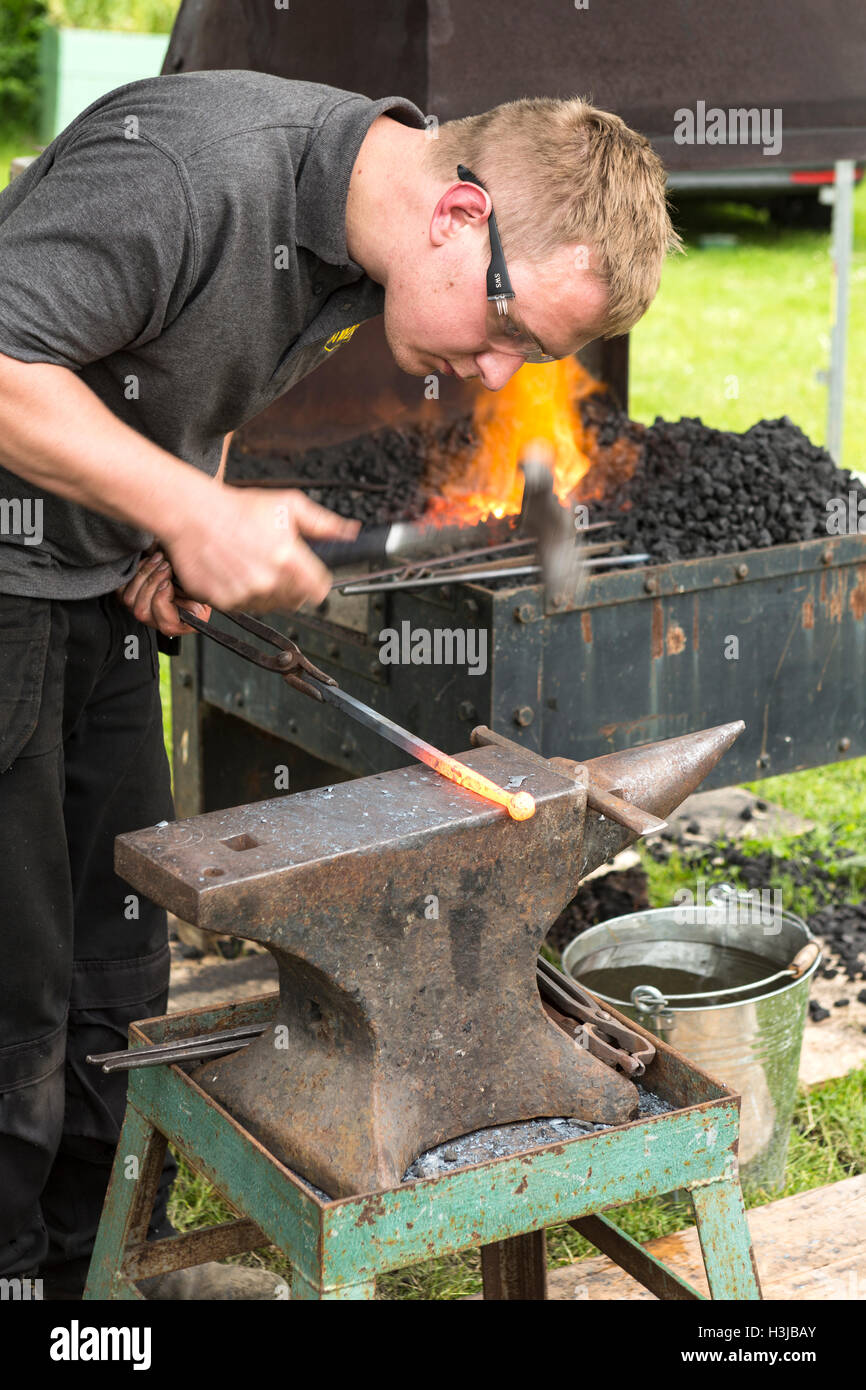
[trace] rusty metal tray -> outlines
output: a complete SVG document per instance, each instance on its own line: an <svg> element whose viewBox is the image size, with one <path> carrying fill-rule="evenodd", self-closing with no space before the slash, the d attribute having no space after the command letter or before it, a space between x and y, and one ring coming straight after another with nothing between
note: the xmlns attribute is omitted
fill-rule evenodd
<svg viewBox="0 0 866 1390"><path fill-rule="evenodd" d="M737 1172L740 1098L653 1036L657 1053L644 1078L647 1089L678 1108L673 1111L395 1187L329 1202L283 1165L178 1067L148 1068L130 1072L128 1110L91 1267L86 1299L138 1299L136 1279L273 1243L293 1265L292 1299L373 1299L376 1274L470 1247L482 1247L482 1255L507 1253L528 1234L567 1220L661 1298L695 1299L701 1296L599 1212L674 1189L688 1189L694 1205L713 1298L760 1298ZM144 1241L149 1211L162 1163L164 1134L242 1215L238 1221L156 1242ZM147 1020L129 1028L133 1047L271 1019L278 996L271 996ZM140 1182L126 1180L131 1156L140 1162ZM540 1287L520 1296L545 1297Z"/></svg>

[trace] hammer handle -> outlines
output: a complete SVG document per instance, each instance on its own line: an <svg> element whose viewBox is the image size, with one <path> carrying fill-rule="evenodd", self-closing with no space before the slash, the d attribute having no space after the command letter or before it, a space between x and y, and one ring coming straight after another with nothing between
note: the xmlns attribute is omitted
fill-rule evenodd
<svg viewBox="0 0 866 1390"><path fill-rule="evenodd" d="M386 548L391 526L364 527L352 541L314 540L306 543L330 570L367 561L384 561L386 557Z"/></svg>

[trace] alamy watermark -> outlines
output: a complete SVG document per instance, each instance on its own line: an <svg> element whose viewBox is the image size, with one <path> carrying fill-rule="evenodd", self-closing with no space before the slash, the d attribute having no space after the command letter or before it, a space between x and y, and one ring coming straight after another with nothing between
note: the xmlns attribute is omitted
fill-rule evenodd
<svg viewBox="0 0 866 1390"><path fill-rule="evenodd" d="M678 925L711 923L760 927L764 935L776 935L781 931L783 907L781 889L757 888L744 891L735 890L726 885L708 885L705 879L696 879L695 891L687 887L678 888L673 894L674 920Z"/></svg>
<svg viewBox="0 0 866 1390"><path fill-rule="evenodd" d="M40 545L43 538L43 499L19 498L0 498L0 535L22 537L24 545Z"/></svg>
<svg viewBox="0 0 866 1390"><path fill-rule="evenodd" d="M826 503L826 530L829 535L866 534L866 495L852 488L845 497L836 497L828 499Z"/></svg>
<svg viewBox="0 0 866 1390"><path fill-rule="evenodd" d="M78 1319L72 1319L69 1326L59 1325L52 1329L49 1356L52 1361L118 1361L131 1362L134 1371L148 1370L152 1362L152 1329L148 1326L82 1326Z"/></svg>
<svg viewBox="0 0 866 1390"><path fill-rule="evenodd" d="M488 657L488 633L486 628L452 629L435 629L413 628L408 620L403 620L399 629L385 628L379 632L379 660L384 665L466 665L469 675L480 676L486 674Z"/></svg>
<svg viewBox="0 0 866 1390"><path fill-rule="evenodd" d="M43 1297L43 1279L15 1276L11 1277L0 1278L0 1302L11 1301L41 1301Z"/></svg>
<svg viewBox="0 0 866 1390"><path fill-rule="evenodd" d="M761 145L763 156L777 156L782 150L782 108L708 108L705 101L698 100L694 109L680 108L674 112L674 142L680 145Z"/></svg>

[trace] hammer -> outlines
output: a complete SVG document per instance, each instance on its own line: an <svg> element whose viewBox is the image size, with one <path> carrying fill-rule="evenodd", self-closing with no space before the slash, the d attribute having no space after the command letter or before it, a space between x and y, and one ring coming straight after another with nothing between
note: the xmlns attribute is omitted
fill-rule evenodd
<svg viewBox="0 0 866 1390"><path fill-rule="evenodd" d="M524 477L524 492L521 512L520 529L522 533L535 538L542 575L547 591L555 606L563 608L576 602L581 592L585 575L573 511L560 503L555 494L552 467L554 449L544 440L535 440L526 447L519 465Z"/></svg>
<svg viewBox="0 0 866 1390"><path fill-rule="evenodd" d="M543 579L551 596L563 596L561 606L575 601L579 590L582 568L573 515L555 496L551 466L553 451L545 441L538 440L527 446L519 466L524 476L524 492L518 532L536 540ZM331 569L369 561L381 563L402 558L431 558L465 544L467 530L459 526L434 526L395 521L389 525L363 528L355 539L350 541L312 541L308 543L315 554ZM515 538L509 519L503 519L502 523L487 523L491 546Z"/></svg>

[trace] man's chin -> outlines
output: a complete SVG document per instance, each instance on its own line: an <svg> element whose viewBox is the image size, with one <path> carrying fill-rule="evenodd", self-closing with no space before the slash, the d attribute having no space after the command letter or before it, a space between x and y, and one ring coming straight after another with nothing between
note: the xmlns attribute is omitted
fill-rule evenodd
<svg viewBox="0 0 866 1390"><path fill-rule="evenodd" d="M437 370L431 359L414 350L401 347L396 349L391 347L392 356L396 364L401 371L413 377L424 377Z"/></svg>
<svg viewBox="0 0 866 1390"><path fill-rule="evenodd" d="M441 371L440 360L430 353L395 340L388 332L386 323L385 337L393 359L400 370L409 375L416 377L424 377L434 372Z"/></svg>

